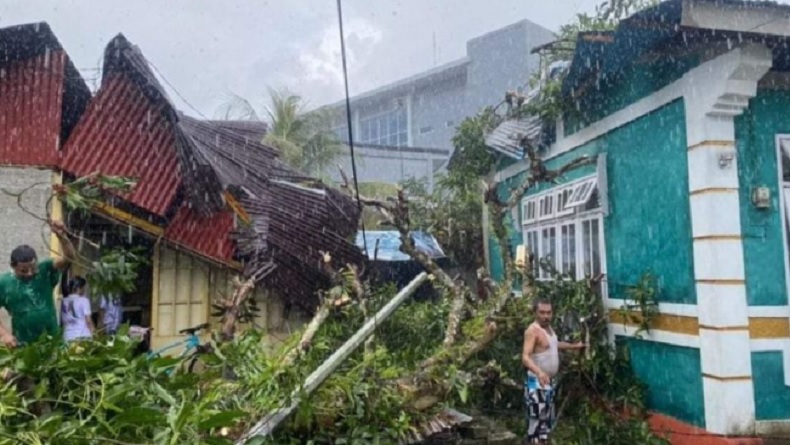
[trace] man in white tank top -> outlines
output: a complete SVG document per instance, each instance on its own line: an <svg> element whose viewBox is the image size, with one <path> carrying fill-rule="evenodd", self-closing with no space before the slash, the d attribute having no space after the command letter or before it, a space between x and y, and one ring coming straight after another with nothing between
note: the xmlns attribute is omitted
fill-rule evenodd
<svg viewBox="0 0 790 445"><path fill-rule="evenodd" d="M529 326L525 332L522 355L522 362L527 371L524 387L525 402L527 410L527 442L531 444L548 444L550 434L554 427L555 411L554 413L555 377L559 370L559 350L581 350L586 346L581 343L572 344L565 342L559 341L551 326L553 313L551 301L544 298L538 298L533 303L533 310L535 321Z"/></svg>

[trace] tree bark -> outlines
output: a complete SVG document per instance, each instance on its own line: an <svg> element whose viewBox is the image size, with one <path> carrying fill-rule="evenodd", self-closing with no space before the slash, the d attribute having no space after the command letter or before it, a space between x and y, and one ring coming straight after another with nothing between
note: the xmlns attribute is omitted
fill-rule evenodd
<svg viewBox="0 0 790 445"><path fill-rule="evenodd" d="M236 288L232 296L224 302L225 310L221 322L221 338L223 342L229 342L233 340L235 335L236 327L241 310L241 306L246 300L255 287L254 278L250 278L243 283L236 283Z"/></svg>
<svg viewBox="0 0 790 445"><path fill-rule="evenodd" d="M333 303L330 299L325 299L319 307L314 316L308 324L300 339L298 345L289 351L282 360L282 365L286 367L292 365L301 355L311 347L312 341L320 327L330 314Z"/></svg>

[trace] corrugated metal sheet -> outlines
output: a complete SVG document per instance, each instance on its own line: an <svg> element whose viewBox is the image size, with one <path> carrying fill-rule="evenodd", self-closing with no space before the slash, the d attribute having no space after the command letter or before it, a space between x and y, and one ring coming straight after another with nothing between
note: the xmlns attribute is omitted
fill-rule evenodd
<svg viewBox="0 0 790 445"><path fill-rule="evenodd" d="M173 128L163 113L163 105L154 104L125 76L113 75L104 81L99 91L92 101L64 147L62 166L64 170L79 176L83 176L98 171L108 175L119 175L135 177L138 182L130 194L122 198L156 215L164 216L174 201L181 178Z"/></svg>
<svg viewBox="0 0 790 445"><path fill-rule="evenodd" d="M487 135L485 141L486 145L508 156L519 160L523 158L523 150L519 144L520 140L525 137L530 141L538 141L541 135L543 124L541 119L537 117L531 117L520 119L512 119L504 121L500 125Z"/></svg>
<svg viewBox="0 0 790 445"><path fill-rule="evenodd" d="M186 246L211 258L231 262L234 250L234 244L228 235L234 230L234 218L232 213L228 211L219 212L204 218L187 205L183 205L169 223L165 233L165 238L180 245Z"/></svg>
<svg viewBox="0 0 790 445"><path fill-rule="evenodd" d="M339 207L334 204L336 198L330 190L313 189L282 181L271 181L272 204L263 209L263 216L269 219L267 243L269 252L277 266L276 273L269 275L265 281L269 286L277 288L286 299L309 311L314 310L318 302L315 290L328 283L320 267L321 252L331 252L334 265L361 264L365 258L362 253L349 239L356 231L358 213L352 213L356 207L347 208L347 214L338 211Z"/></svg>
<svg viewBox="0 0 790 445"><path fill-rule="evenodd" d="M253 121L231 120L212 120L207 122L210 124L235 133L259 144L264 138L267 132L268 127L265 122Z"/></svg>
<svg viewBox="0 0 790 445"><path fill-rule="evenodd" d="M471 416L465 414L450 408L446 408L432 417L414 426L405 439L400 440L400 445L416 445L424 442L432 437L474 420Z"/></svg>
<svg viewBox="0 0 790 445"><path fill-rule="evenodd" d="M412 261L411 257L404 253L400 250L401 244L400 233L394 230L390 231L372 231L368 230L363 234L361 231L356 234L356 246L363 250L366 243L368 247L368 259L380 261ZM438 242L431 234L421 231L412 231L411 237L417 249L433 259L444 258L445 254Z"/></svg>
<svg viewBox="0 0 790 445"><path fill-rule="evenodd" d="M0 164L53 167L58 165L60 145L68 136L91 96L89 89L48 25L41 22L0 28Z"/></svg>
<svg viewBox="0 0 790 445"><path fill-rule="evenodd" d="M177 205L178 209L166 225L164 238L178 245L216 260L227 262L239 253L245 258L245 275L261 280L286 298L309 310L315 309L316 290L328 283L320 265L320 251L330 252L339 265L364 262L364 257L351 240L357 226L359 211L350 198L290 168L281 161L277 150L262 144L249 125L196 120L178 112L153 74L139 49L119 34L106 48L102 86L65 146L64 169L79 176L99 171L108 174L138 177L138 184L125 199L147 211L168 218ZM221 197L226 193L233 194L253 222L235 230L231 211ZM270 274L273 264L278 273Z"/></svg>
<svg viewBox="0 0 790 445"><path fill-rule="evenodd" d="M61 51L53 51L23 60L19 60L5 66L0 65L0 164L32 166L54 166L58 165L61 127L61 119L66 59L65 53Z"/></svg>

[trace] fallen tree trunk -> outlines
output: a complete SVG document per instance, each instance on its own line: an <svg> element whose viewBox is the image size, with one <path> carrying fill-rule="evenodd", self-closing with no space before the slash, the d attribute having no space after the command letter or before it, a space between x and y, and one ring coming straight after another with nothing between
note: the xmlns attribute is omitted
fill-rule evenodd
<svg viewBox="0 0 790 445"><path fill-rule="evenodd" d="M312 343L313 338L322 324L327 319L331 312L332 301L327 299L319 307L314 316L307 326L297 346L290 350L283 359L282 364L284 366L291 366L300 356L300 355L309 349Z"/></svg>
<svg viewBox="0 0 790 445"><path fill-rule="evenodd" d="M242 445L251 438L270 435L280 424L294 412L302 401L301 397L310 395L361 345L373 334L379 323L388 319L400 305L404 303L429 277L424 271L416 277L387 303L383 308L378 311L374 318L369 320L348 340L320 366L308 376L299 390L292 392L291 403L286 407L272 411L257 423L237 441L235 445Z"/></svg>
<svg viewBox="0 0 790 445"><path fill-rule="evenodd" d="M222 318L220 332L222 341L227 342L232 341L235 335L236 327L240 314L241 306L246 300L250 293L254 290L255 284L254 280L251 278L242 283L236 283L236 288L232 296L224 303L226 310Z"/></svg>

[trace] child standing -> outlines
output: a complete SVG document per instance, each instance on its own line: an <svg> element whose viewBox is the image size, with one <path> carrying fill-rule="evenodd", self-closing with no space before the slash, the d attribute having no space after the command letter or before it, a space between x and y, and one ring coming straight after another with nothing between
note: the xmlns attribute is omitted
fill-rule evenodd
<svg viewBox="0 0 790 445"><path fill-rule="evenodd" d="M88 339L92 337L94 330L93 322L91 318L91 310L89 298L85 295L86 285L86 280L81 277L75 277L69 283L69 295L63 299L61 309L61 319L64 330L64 339L68 342L79 340Z"/></svg>

